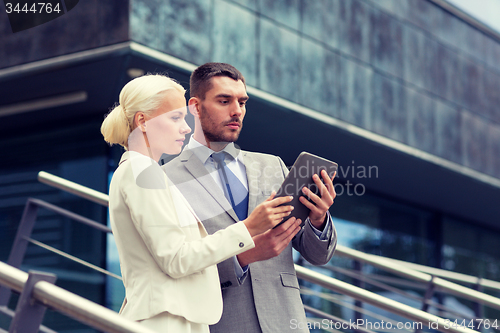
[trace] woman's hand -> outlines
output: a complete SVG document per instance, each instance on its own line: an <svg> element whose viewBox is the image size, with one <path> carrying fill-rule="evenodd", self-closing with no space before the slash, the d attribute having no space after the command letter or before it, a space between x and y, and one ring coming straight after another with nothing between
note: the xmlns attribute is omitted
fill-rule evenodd
<svg viewBox="0 0 500 333"><path fill-rule="evenodd" d="M282 219L290 214L294 207L289 205L279 206L291 201L294 197L288 196L273 198L277 194L273 191L272 195L253 210L247 219L243 220L243 221L252 237L261 234L277 225Z"/></svg>

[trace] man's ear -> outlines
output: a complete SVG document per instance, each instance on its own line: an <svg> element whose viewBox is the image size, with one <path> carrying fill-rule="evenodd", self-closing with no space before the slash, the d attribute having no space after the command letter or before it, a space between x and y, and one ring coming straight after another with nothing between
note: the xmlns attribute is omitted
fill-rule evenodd
<svg viewBox="0 0 500 333"><path fill-rule="evenodd" d="M134 117L134 124L136 128L139 127L142 132L146 132L146 118L144 113L139 111L138 113L137 111Z"/></svg>
<svg viewBox="0 0 500 333"><path fill-rule="evenodd" d="M189 111L195 118L199 118L199 107L200 109L199 99L196 97L191 97L188 102L188 107Z"/></svg>

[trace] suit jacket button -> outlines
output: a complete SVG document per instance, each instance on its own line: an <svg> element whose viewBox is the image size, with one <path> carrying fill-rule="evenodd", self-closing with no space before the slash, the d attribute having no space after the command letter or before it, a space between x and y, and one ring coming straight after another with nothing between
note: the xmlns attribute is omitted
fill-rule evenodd
<svg viewBox="0 0 500 333"><path fill-rule="evenodd" d="M240 248L243 248L244 247L244 243L242 242L240 242L239 245Z"/></svg>

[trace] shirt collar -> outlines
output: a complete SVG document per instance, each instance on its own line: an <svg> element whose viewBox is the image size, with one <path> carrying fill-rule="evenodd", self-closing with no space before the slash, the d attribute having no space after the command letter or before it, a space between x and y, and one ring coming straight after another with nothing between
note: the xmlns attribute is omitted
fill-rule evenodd
<svg viewBox="0 0 500 333"><path fill-rule="evenodd" d="M193 153L205 164L211 155L214 151L206 146L200 143L191 136L190 140L187 146ZM235 146L234 142L230 142L222 151L224 151L230 155L233 159L237 159L240 153L240 149Z"/></svg>

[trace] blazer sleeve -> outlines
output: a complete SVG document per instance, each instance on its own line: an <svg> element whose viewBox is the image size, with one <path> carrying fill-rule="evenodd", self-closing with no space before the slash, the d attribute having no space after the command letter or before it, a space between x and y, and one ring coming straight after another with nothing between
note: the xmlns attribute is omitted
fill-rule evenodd
<svg viewBox="0 0 500 333"><path fill-rule="evenodd" d="M180 278L198 272L255 246L246 226L242 223L237 223L206 237L201 238L205 232L199 220L193 214L194 223L181 227L177 217L176 209L189 209L185 207L175 207L169 187L154 188L142 186L138 186L136 180L130 171L121 188L121 194L129 210L134 225L147 247L151 255L163 272L174 278ZM140 175L149 179L149 183L161 183L168 184L166 176L159 166L143 171L149 173Z"/></svg>
<svg viewBox="0 0 500 333"><path fill-rule="evenodd" d="M313 230L311 225L308 220L304 224L302 228L292 241L292 246L309 262L314 265L323 265L329 262L333 256L337 242L337 233L330 214L327 211L327 222L330 226L328 237L322 240L319 238Z"/></svg>

